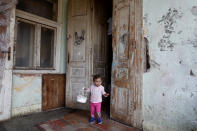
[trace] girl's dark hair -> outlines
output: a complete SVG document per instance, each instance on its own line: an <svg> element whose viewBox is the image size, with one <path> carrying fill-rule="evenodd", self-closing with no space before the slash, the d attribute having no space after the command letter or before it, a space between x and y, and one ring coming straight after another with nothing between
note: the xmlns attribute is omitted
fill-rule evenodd
<svg viewBox="0 0 197 131"><path fill-rule="evenodd" d="M101 75L97 74L93 76L93 81L94 81L99 78L102 80L102 79Z"/></svg>

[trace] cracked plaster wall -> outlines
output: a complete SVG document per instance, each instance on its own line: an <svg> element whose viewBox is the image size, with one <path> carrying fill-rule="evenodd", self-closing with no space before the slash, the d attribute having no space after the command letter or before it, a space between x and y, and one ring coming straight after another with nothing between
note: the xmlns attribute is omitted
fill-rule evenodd
<svg viewBox="0 0 197 131"><path fill-rule="evenodd" d="M143 116L144 120L143 125L145 131L197 131L197 1L195 0L151 0L144 0L143 11L143 21L144 37L148 38L149 47L150 63L151 67L148 72L144 73L143 80Z"/></svg>

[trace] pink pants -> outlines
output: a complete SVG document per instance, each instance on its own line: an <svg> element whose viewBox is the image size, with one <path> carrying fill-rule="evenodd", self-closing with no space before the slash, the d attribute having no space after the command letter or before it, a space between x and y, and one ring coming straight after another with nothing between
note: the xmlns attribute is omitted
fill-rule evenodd
<svg viewBox="0 0 197 131"><path fill-rule="evenodd" d="M94 117L95 111L96 108L96 111L100 118L101 110L101 102L99 103L90 103L91 113L91 117Z"/></svg>

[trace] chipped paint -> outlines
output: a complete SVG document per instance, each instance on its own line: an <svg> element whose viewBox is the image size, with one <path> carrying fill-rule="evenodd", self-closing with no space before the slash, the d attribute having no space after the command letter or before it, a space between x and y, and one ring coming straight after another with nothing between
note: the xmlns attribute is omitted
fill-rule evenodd
<svg viewBox="0 0 197 131"><path fill-rule="evenodd" d="M41 106L38 105L41 105L41 101L42 93L41 95L42 85L42 79L40 75L32 75L30 74L26 75L14 74L13 77L13 87L12 104L12 113L15 117L15 115L19 115L28 113L33 112L39 110L41 110ZM22 110L17 110L17 109L21 109ZM37 105L39 106L34 106ZM26 109L28 110L25 110Z"/></svg>
<svg viewBox="0 0 197 131"><path fill-rule="evenodd" d="M9 45L8 44L10 40L9 37L10 39L10 34L7 32L9 31L8 28L10 23L10 19L11 11L12 7L14 6L16 1L14 0L10 1L6 1L2 0L4 1L0 1L0 73L1 71L0 76L0 94L1 92L2 86L2 82L4 73L3 73L5 69L6 59L6 55L2 52L6 52L8 50L8 46L11 46Z"/></svg>
<svg viewBox="0 0 197 131"><path fill-rule="evenodd" d="M132 56L130 62L131 65L133 65L134 59L134 54L135 56L134 52L132 52Z"/></svg>
<svg viewBox="0 0 197 131"><path fill-rule="evenodd" d="M192 131L197 130L197 126L196 111L193 109L197 109L197 105L196 101L197 97L197 54L196 50L197 40L197 1L193 0L189 2L186 0L172 0L144 0L144 27L146 31L145 36L149 42L149 52L151 68L150 68L149 72L144 73L143 80L143 120L144 118L143 126L145 131ZM150 25L146 23L153 23ZM157 46L159 42L160 46Z"/></svg>
<svg viewBox="0 0 197 131"><path fill-rule="evenodd" d="M111 104L110 108L111 112L110 111L111 118L126 124L131 125L135 127L142 128L142 103L141 99L142 95L141 96L142 68L142 52L143 47L142 40L142 31L141 33L142 25L142 0L114 0L113 3L113 44L113 53L112 76L112 81Z"/></svg>
<svg viewBox="0 0 197 131"><path fill-rule="evenodd" d="M9 119L11 115L10 108L11 110L11 99L12 73L12 59L10 59L10 53L7 53L8 51L10 52L11 46L12 48L14 34L13 34L12 30L14 29L15 17L14 6L16 2L15 0L1 0L0 3L0 121L2 120Z"/></svg>
<svg viewBox="0 0 197 131"><path fill-rule="evenodd" d="M116 55L113 51L113 58L112 65L112 69L115 69L117 65L117 62Z"/></svg>
<svg viewBox="0 0 197 131"><path fill-rule="evenodd" d="M33 77L24 79L26 82L25 84L16 86L15 88L14 86L14 90L18 91L16 92L20 92L24 89L23 88L30 86L35 78Z"/></svg>
<svg viewBox="0 0 197 131"><path fill-rule="evenodd" d="M191 10L192 14L195 16L197 16L197 6L193 6Z"/></svg>
<svg viewBox="0 0 197 131"><path fill-rule="evenodd" d="M12 111L12 117L22 115L20 116L28 114L32 112L40 112L41 110L41 104L35 104L33 105L28 106L13 108Z"/></svg>
<svg viewBox="0 0 197 131"><path fill-rule="evenodd" d="M163 23L164 27L164 30L165 32L162 37L158 43L158 47L159 46L161 51L171 50L172 51L174 47L175 44L177 44L173 42L170 38L171 37L174 32L175 34L175 27L174 23L175 25L178 19L179 20L181 19L183 14L180 10L173 8L169 8L167 13L164 15L162 17L158 22L159 23Z"/></svg>

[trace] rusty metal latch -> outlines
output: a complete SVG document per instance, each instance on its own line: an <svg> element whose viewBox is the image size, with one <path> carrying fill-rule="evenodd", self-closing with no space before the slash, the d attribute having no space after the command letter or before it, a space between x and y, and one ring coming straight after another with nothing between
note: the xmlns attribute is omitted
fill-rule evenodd
<svg viewBox="0 0 197 131"><path fill-rule="evenodd" d="M68 52L67 63L68 65L70 62L70 54Z"/></svg>
<svg viewBox="0 0 197 131"><path fill-rule="evenodd" d="M2 54L8 54L8 60L10 60L11 54L11 47L9 47L7 51L1 51Z"/></svg>

